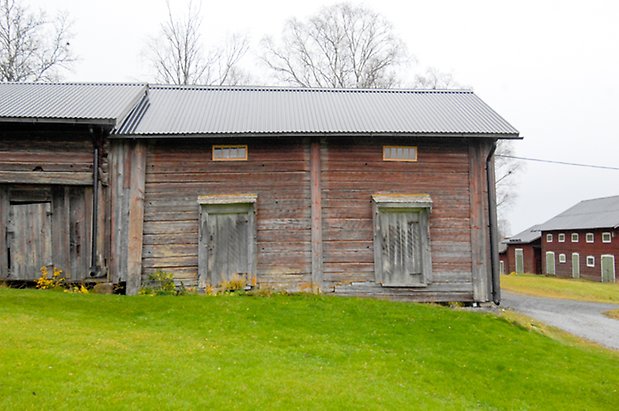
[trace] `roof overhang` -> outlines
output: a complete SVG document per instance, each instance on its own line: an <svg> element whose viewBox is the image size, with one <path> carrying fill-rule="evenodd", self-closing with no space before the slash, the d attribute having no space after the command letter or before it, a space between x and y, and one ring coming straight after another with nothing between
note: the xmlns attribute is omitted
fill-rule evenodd
<svg viewBox="0 0 619 411"><path fill-rule="evenodd" d="M377 137L425 138L445 138L462 139L466 138L501 139L521 140L523 137L516 134L477 134L455 133L425 133L395 132L266 132L262 133L250 132L246 132L232 133L229 132L225 133L182 133L168 134L164 133L150 134L112 134L109 138L118 139L180 139L203 138L236 138L281 137Z"/></svg>
<svg viewBox="0 0 619 411"><path fill-rule="evenodd" d="M0 122L3 123L28 124L66 124L95 125L115 127L116 123L116 119L98 119L76 118L58 118L36 117L0 117Z"/></svg>

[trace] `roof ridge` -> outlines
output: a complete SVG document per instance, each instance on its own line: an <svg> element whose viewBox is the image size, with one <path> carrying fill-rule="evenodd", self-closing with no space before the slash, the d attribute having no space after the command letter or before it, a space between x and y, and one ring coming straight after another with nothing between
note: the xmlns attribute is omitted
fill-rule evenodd
<svg viewBox="0 0 619 411"><path fill-rule="evenodd" d="M331 88L309 87L279 86L229 86L207 85L186 85L164 84L149 84L149 88L154 89L178 89L199 90L244 91L287 92L306 92L347 93L377 93L396 94L400 93L405 94L411 93L416 94L475 94L471 89L425 89L403 88Z"/></svg>
<svg viewBox="0 0 619 411"><path fill-rule="evenodd" d="M2 82L0 85L20 85L43 86L146 86L149 84L145 82Z"/></svg>

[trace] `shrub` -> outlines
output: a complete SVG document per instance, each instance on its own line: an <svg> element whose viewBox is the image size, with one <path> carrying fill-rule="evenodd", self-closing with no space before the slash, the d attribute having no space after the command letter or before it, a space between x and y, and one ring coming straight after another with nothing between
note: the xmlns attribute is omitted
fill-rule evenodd
<svg viewBox="0 0 619 411"><path fill-rule="evenodd" d="M61 289L66 287L66 280L62 275L63 271L57 267L54 267L52 275L50 276L47 266L42 266L40 269L41 276L36 280L36 288L45 290L46 289Z"/></svg>
<svg viewBox="0 0 619 411"><path fill-rule="evenodd" d="M174 277L173 273L167 272L162 270L158 270L148 276L148 280L149 284L146 286L144 286L140 289L139 294L144 295L176 295L177 291L176 286L174 282Z"/></svg>

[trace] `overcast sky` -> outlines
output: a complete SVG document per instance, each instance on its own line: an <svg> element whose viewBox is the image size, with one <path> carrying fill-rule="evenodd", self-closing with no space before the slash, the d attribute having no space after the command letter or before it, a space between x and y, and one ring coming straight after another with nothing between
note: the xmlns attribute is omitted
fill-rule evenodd
<svg viewBox="0 0 619 411"><path fill-rule="evenodd" d="M484 100L518 129L525 139L516 143L517 156L619 167L619 2L610 0L557 1L541 0L496 1L486 0L369 0L361 2L352 0L352 4L362 4L380 13L392 22L419 66L433 66L452 74L459 83L471 88ZM30 0L28 4L52 14L57 10L67 10L74 22L72 47L80 60L64 78L69 81L150 81L152 77L145 59L145 44L157 31L166 14L165 0L114 0L100 1L56 0ZM514 234L534 224L543 222L583 199L619 195L619 171L605 170L528 162L518 178L516 201L507 214ZM245 0L201 1L204 37L215 44L234 32L246 33L255 45L266 35L277 37L289 17L303 18L336 1ZM172 1L173 9L182 10L183 1ZM246 59L253 68L251 53Z"/></svg>

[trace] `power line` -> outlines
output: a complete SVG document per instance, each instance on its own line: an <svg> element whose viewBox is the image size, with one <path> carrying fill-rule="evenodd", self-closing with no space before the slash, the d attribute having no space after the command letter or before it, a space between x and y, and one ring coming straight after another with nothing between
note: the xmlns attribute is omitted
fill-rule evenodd
<svg viewBox="0 0 619 411"><path fill-rule="evenodd" d="M496 157L508 158L521 160L538 162L545 163L566 165L590 168L613 170L619 171L619 167L601 166L600 165L584 164L567 162L548 160L541 159L522 157L506 155L498 155L497 153Z"/></svg>

